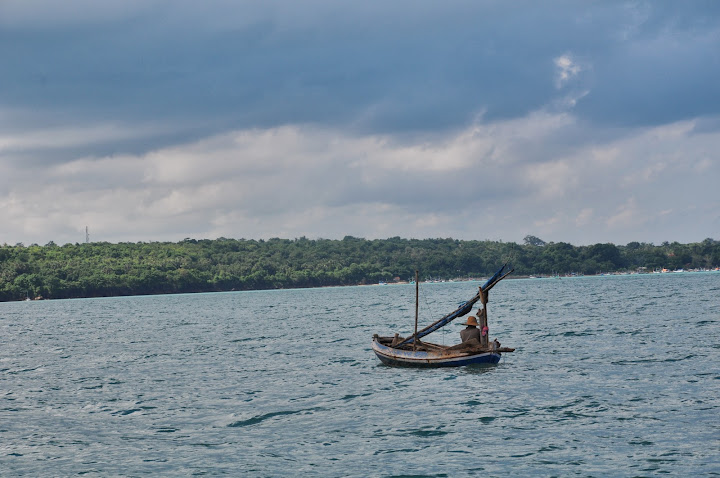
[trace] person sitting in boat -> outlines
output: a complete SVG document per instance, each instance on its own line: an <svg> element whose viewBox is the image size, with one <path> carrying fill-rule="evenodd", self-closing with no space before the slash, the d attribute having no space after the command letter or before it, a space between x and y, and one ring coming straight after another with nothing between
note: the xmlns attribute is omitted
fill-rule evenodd
<svg viewBox="0 0 720 478"><path fill-rule="evenodd" d="M479 329L477 328L479 324L474 316L468 316L466 323L467 327L460 332L461 340L463 343L473 339L476 339L479 343L481 339L481 334Z"/></svg>

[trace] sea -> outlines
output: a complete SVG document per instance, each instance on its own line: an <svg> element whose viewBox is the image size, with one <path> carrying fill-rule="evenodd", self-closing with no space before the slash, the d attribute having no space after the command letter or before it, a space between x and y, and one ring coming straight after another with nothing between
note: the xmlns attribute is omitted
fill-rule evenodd
<svg viewBox="0 0 720 478"><path fill-rule="evenodd" d="M515 349L494 366L434 369L396 368L382 365L371 350L371 335L409 334L414 328L415 285L391 285L0 303L0 476L315 476L319 477L606 476L720 476L720 272L683 273L504 280L491 291L487 310L491 337ZM422 328L476 294L478 281L420 284L419 319ZM459 342L461 318L425 339L447 345Z"/></svg>

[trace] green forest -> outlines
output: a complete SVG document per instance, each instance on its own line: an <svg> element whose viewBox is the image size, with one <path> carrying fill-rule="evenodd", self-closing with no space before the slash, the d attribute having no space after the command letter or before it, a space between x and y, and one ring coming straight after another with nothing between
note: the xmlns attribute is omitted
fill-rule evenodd
<svg viewBox="0 0 720 478"><path fill-rule="evenodd" d="M186 239L177 243L163 242L118 243L98 242L57 245L51 242L43 245L0 245L0 301L22 300L28 297L45 299L290 288L367 284L411 280L416 269L420 271L420 280L485 278L507 261L514 267L516 276L567 274L587 275L625 271L648 272L659 269L710 269L720 266L720 241L709 239L692 244L667 243L660 244L632 242L626 245L600 244L577 246L562 242L546 242L534 236L526 236L523 243L445 239L404 239L399 237L377 240L369 240L348 236L341 240L282 239L254 240L221 238L213 240Z"/></svg>

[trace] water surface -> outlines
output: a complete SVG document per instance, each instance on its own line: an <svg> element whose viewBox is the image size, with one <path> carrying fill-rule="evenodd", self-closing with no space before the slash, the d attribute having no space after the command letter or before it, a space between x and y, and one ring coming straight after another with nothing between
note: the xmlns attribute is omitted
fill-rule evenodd
<svg viewBox="0 0 720 478"><path fill-rule="evenodd" d="M492 367L425 370L401 369L381 365L370 349L371 334L409 333L414 323L414 286L381 286L71 300L0 304L0 474L33 476L86 474L92 476L186 475L307 476L595 476L719 475L720 465L720 273L691 273L562 279L505 280L493 289L488 306L491 336L517 350ZM426 325L474 295L478 282L422 284L420 322ZM454 323L427 338L439 343L457 343L462 325Z"/></svg>

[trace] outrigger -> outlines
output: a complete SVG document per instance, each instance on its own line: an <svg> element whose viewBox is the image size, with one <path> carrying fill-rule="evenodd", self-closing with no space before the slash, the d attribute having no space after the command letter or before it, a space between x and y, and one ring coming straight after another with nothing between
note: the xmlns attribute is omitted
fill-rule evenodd
<svg viewBox="0 0 720 478"><path fill-rule="evenodd" d="M415 332L407 338L403 338L396 333L393 337L383 337L373 334L372 348L376 355L384 364L398 366L423 367L452 367L479 364L496 364L500 361L502 352L513 352L515 348L498 347L496 342L490 343L486 335L482 343L475 339L452 346L441 345L420 341L420 339L448 324L455 319L469 313L476 302L480 301L483 305L484 321L487 316L488 293L497 283L514 271L505 264L489 279L480 287L476 295L454 311L421 330L417 331L418 323L418 279L416 270L416 297Z"/></svg>

